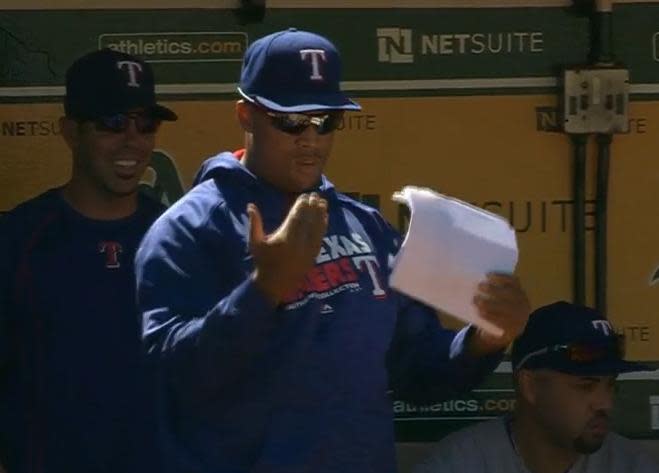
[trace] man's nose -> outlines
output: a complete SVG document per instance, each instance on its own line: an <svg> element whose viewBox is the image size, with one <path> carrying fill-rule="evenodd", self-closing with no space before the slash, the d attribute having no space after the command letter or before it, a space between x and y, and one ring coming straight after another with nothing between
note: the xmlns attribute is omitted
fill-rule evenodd
<svg viewBox="0 0 659 473"><path fill-rule="evenodd" d="M614 406L615 392L615 383L608 380L602 380L598 385L595 391L593 401L593 406L594 410L602 410L608 412L612 411Z"/></svg>
<svg viewBox="0 0 659 473"><path fill-rule="evenodd" d="M316 145L319 139L320 135L318 131L318 127L312 123L298 136L298 142L303 145L312 146Z"/></svg>

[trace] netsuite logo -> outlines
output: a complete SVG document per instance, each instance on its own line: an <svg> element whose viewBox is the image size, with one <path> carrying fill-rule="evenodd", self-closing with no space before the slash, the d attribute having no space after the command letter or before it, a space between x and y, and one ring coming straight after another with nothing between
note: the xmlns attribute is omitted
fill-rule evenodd
<svg viewBox="0 0 659 473"><path fill-rule="evenodd" d="M414 55L412 52L412 29L392 27L377 28L378 48L378 62L391 63L414 63Z"/></svg>

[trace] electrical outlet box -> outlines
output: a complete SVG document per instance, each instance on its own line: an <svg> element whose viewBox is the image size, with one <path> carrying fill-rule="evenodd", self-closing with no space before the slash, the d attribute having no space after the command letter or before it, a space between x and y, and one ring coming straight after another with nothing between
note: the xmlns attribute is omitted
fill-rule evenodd
<svg viewBox="0 0 659 473"><path fill-rule="evenodd" d="M628 129L629 83L629 70L620 68L583 68L564 70L564 130L568 133L626 133Z"/></svg>

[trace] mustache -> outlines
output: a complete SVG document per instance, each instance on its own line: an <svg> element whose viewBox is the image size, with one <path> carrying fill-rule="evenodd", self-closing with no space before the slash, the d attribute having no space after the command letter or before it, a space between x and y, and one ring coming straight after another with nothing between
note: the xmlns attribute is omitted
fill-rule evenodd
<svg viewBox="0 0 659 473"><path fill-rule="evenodd" d="M143 148L130 144L124 144L119 147L118 147L116 151L120 153L125 153L140 154L144 154L145 152Z"/></svg>
<svg viewBox="0 0 659 473"><path fill-rule="evenodd" d="M324 159L325 155L325 154L320 152L319 150L313 149L305 149L303 150L297 150L297 151L293 153L293 157L296 158L307 158Z"/></svg>
<svg viewBox="0 0 659 473"><path fill-rule="evenodd" d="M598 410L595 414L588 422L589 425L595 423L603 421L609 422L611 418L610 414L603 410Z"/></svg>

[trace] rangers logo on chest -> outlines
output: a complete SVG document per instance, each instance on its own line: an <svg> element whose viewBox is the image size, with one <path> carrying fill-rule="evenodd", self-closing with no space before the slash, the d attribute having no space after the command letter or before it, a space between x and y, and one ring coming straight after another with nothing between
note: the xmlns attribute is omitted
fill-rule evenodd
<svg viewBox="0 0 659 473"><path fill-rule="evenodd" d="M121 266L119 259L120 254L123 252L123 248L121 244L115 241L101 241L98 246L99 250L98 250L101 254L105 255L105 267L109 269L115 269Z"/></svg>
<svg viewBox="0 0 659 473"><path fill-rule="evenodd" d="M343 235L331 234L324 237L320 252L316 259L316 265L309 271L301 285L295 290L285 296L283 302L287 309L295 309L305 304L312 299L325 299L341 292L346 291L356 292L365 289L369 291L374 298L381 299L388 297L381 268L375 253L364 237L357 233Z"/></svg>

